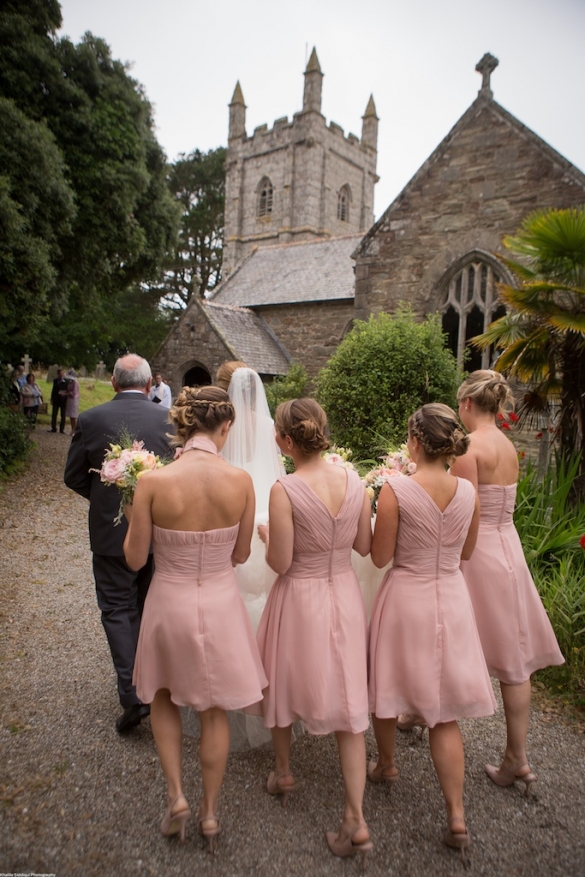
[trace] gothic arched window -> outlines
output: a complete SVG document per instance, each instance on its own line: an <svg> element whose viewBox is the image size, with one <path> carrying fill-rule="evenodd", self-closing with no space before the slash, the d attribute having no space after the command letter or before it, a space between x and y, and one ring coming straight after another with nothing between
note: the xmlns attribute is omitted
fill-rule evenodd
<svg viewBox="0 0 585 877"><path fill-rule="evenodd" d="M338 220L345 222L349 222L349 210L351 198L351 191L348 185L345 185L338 191L337 216Z"/></svg>
<svg viewBox="0 0 585 877"><path fill-rule="evenodd" d="M258 187L258 204L257 213L258 217L263 217L272 214L273 206L273 187L269 177L264 177L261 181Z"/></svg>
<svg viewBox="0 0 585 877"><path fill-rule="evenodd" d="M505 307L497 302L496 287L497 282L510 282L503 269L490 254L474 251L457 262L446 272L439 285L439 298L438 309L442 316L442 327L448 338L448 346L456 357L459 365L469 371L490 367L493 352L490 348L481 351L468 343L471 338L486 331L491 323L506 313Z"/></svg>

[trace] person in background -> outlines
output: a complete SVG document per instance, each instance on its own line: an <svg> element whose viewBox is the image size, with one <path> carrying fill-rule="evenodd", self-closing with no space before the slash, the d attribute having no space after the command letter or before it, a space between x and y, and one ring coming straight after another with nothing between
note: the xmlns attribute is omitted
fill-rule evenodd
<svg viewBox="0 0 585 877"><path fill-rule="evenodd" d="M164 382L161 373L156 373L154 376L154 380L148 398L156 404L160 404L162 408L170 409L172 404L172 395L170 387Z"/></svg>
<svg viewBox="0 0 585 877"><path fill-rule="evenodd" d="M21 394L24 414L27 418L30 426L34 429L36 424L36 419L38 414L39 406L42 401L42 390L36 382L34 373L28 373L25 384L21 388Z"/></svg>
<svg viewBox="0 0 585 877"><path fill-rule="evenodd" d="M59 415L60 423L59 430L62 435L65 431L67 399L68 393L68 381L65 376L65 370L61 367L58 371L57 376L53 381L51 393L52 416L51 425L51 432L56 433L57 429L57 420Z"/></svg>
<svg viewBox="0 0 585 877"><path fill-rule="evenodd" d="M66 372L67 385L66 408L65 413L70 421L70 435L74 434L78 418L79 402L79 385L77 379L77 373L72 367Z"/></svg>
<svg viewBox="0 0 585 877"><path fill-rule="evenodd" d="M153 571L152 554L148 554L146 561L139 570L133 570L126 564L123 545L127 530L125 518L118 527L114 525L120 502L118 491L101 483L99 472L108 443L115 441L125 432L134 439L143 441L147 450L162 457L171 455L167 411L149 403L148 398L151 382L151 372L148 362L135 354L129 354L116 361L111 381L116 393L114 399L81 413L69 449L64 476L65 485L89 501L89 531L97 598L118 681L118 693L123 712L115 724L118 732L123 733L138 725L151 709L138 698L132 679L142 609Z"/></svg>

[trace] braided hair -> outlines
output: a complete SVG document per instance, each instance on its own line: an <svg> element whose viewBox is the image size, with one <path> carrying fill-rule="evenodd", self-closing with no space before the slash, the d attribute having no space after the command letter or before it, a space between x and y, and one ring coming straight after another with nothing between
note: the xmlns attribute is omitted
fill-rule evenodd
<svg viewBox="0 0 585 877"><path fill-rule="evenodd" d="M235 411L227 393L219 387L211 386L196 388L184 386L169 413L169 418L176 428L175 444L182 445L197 432L212 433L225 421L235 421Z"/></svg>
<svg viewBox="0 0 585 877"><path fill-rule="evenodd" d="M447 405L440 403L430 403L423 406L411 415L408 422L408 431L409 435L417 438L425 454L432 459L443 458L450 464L456 457L466 454L469 444L469 439L461 427L454 411Z"/></svg>

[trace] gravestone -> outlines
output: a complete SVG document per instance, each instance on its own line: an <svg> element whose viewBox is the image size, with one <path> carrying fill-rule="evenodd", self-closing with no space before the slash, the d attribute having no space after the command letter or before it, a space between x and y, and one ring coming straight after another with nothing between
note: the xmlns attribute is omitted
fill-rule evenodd
<svg viewBox="0 0 585 877"><path fill-rule="evenodd" d="M23 357L21 361L24 365L25 373L27 375L30 373L31 369L32 362L30 357L29 356L27 352Z"/></svg>
<svg viewBox="0 0 585 877"><path fill-rule="evenodd" d="M47 383L52 383L57 377L58 372L60 367L58 364L53 364L48 368L46 379Z"/></svg>
<svg viewBox="0 0 585 877"><path fill-rule="evenodd" d="M87 377L87 369L86 367L82 365L79 370L79 375L80 377L85 378Z"/></svg>
<svg viewBox="0 0 585 877"><path fill-rule="evenodd" d="M101 361L96 365L95 374L97 380L103 380L105 376L105 362Z"/></svg>

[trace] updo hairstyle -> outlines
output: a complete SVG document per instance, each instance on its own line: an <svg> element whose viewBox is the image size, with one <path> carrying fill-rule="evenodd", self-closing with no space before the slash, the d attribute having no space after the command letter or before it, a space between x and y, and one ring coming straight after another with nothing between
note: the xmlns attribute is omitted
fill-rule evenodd
<svg viewBox="0 0 585 877"><path fill-rule="evenodd" d="M460 404L468 398L475 402L481 409L494 415L502 414L507 415L514 407L514 398L507 382L503 375L493 370L482 369L474 371L467 377L458 390L457 399Z"/></svg>
<svg viewBox="0 0 585 877"><path fill-rule="evenodd" d="M455 458L466 453L469 445L469 439L461 427L454 411L447 405L440 403L430 403L423 406L410 416L408 423L408 431L409 435L417 438L427 456L433 459L441 457L446 459L447 463L451 463Z"/></svg>
<svg viewBox="0 0 585 877"><path fill-rule="evenodd" d="M302 453L309 455L326 450L330 447L326 414L319 404L309 397L285 402L278 406L275 416L275 426L282 438L289 436Z"/></svg>
<svg viewBox="0 0 585 877"><path fill-rule="evenodd" d="M226 391L227 391L234 371L239 368L248 368L247 364L242 361L229 361L223 363L219 368L216 375L216 385Z"/></svg>
<svg viewBox="0 0 585 877"><path fill-rule="evenodd" d="M225 422L235 420L235 411L227 393L221 388L214 386L208 386L197 388L185 386L179 394L169 413L170 422L174 424L176 428L175 444L182 445L197 432L212 433Z"/></svg>

